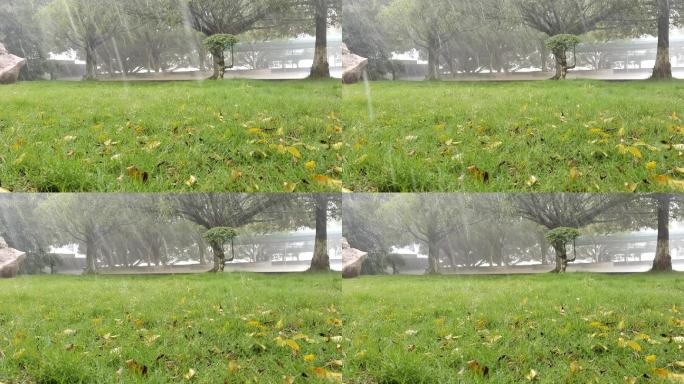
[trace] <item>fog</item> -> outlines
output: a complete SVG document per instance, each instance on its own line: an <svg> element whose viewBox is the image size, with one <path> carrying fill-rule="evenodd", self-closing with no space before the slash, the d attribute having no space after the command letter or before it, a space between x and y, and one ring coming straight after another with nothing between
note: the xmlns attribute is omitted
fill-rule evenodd
<svg viewBox="0 0 684 384"><path fill-rule="evenodd" d="M568 78L600 79L648 79L654 67L658 48L658 10L649 2L630 0L607 0L602 2L587 0L480 0L476 1L446 0L432 1L412 0L363 1L357 0L345 0L345 17L342 21L346 42L354 53L369 58L369 78L374 79L419 80L544 80L555 74L557 54L548 44L553 36L572 35L578 37L579 45L568 47L562 54L570 68ZM680 28L684 1L670 1L670 18L669 55L675 77L684 77L684 34Z"/></svg>
<svg viewBox="0 0 684 384"><path fill-rule="evenodd" d="M341 72L341 31L337 22L340 8L336 1L240 0L223 1L207 0L180 1L176 0L120 0L111 2L102 0L1 0L0 5L0 40L10 53L28 60L21 74L22 80L94 80L196 80L209 78L219 62L219 54L229 78L282 79L305 78L310 74L316 50L315 41L319 38L327 41L326 52L331 74L339 76ZM224 46L215 53L208 45L207 37L227 34L236 38L236 42ZM317 36L316 12L327 13L325 35Z"/></svg>
<svg viewBox="0 0 684 384"><path fill-rule="evenodd" d="M240 194L155 194L151 195L119 194L84 194L28 195L0 194L0 235L10 248L27 254L20 272L29 274L46 273L78 274L85 273L116 274L161 273L194 273L212 270L266 272L295 272L307 270L316 264L315 257L317 246L330 258L329 267L339 270L341 266L341 226L338 213L339 205L338 198L332 195ZM327 233L317 236L316 220L326 220ZM322 219L317 213L320 206L326 214ZM217 237L214 232L228 234Z"/></svg>
<svg viewBox="0 0 684 384"><path fill-rule="evenodd" d="M367 253L362 272L369 274L399 273L404 274L423 274L427 272L447 274L497 274L550 272L556 265L557 247L549 237L550 230L562 227L579 229L579 237L565 243L568 271L605 272L643 272L651 269L656 253L658 234L657 212L660 201L656 195L598 194L418 194L374 195L355 194L343 197L343 232L351 247ZM669 251L675 269L684 271L684 223L680 219L681 195L669 196L670 217Z"/></svg>

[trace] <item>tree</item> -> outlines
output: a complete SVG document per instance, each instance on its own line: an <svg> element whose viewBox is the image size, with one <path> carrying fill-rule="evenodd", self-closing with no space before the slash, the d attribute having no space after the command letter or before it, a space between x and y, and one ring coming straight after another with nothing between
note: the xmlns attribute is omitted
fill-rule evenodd
<svg viewBox="0 0 684 384"><path fill-rule="evenodd" d="M225 74L226 68L224 53L227 49L231 51L231 65L227 68L232 68L234 64L234 47L238 40L235 36L228 34L216 34L205 39L204 44L207 49L212 55L214 61L213 65L214 71L211 79L215 80L218 79L223 79Z"/></svg>
<svg viewBox="0 0 684 384"><path fill-rule="evenodd" d="M576 47L580 44L580 40L577 36L566 34L562 34L554 36L546 41L546 47L554 54L556 65L556 73L553 79L556 80L565 80L569 69L574 69L577 63ZM572 66L569 66L567 58L567 51L572 51L574 57Z"/></svg>
<svg viewBox="0 0 684 384"><path fill-rule="evenodd" d="M20 78L26 80L32 80L40 78L48 69L47 54L45 46L44 36L41 30L39 20L37 16L40 10L50 0L5 0L0 2L0 40L11 53L27 59L26 65L22 70Z"/></svg>
<svg viewBox="0 0 684 384"><path fill-rule="evenodd" d="M97 262L98 252L102 249L102 245L110 235L121 228L132 224L138 219L133 216L134 211L126 211L127 201L124 195L82 194L60 194L51 196L41 204L39 208L41 216L46 218L45 222L53 232L53 244L64 245L79 243L85 249L86 259L86 268L84 273L89 274L97 273L98 267Z"/></svg>
<svg viewBox="0 0 684 384"><path fill-rule="evenodd" d="M369 60L367 72L371 80L381 79L388 73L395 73L396 69L391 60L392 56L386 37L388 33L383 22L379 22L380 16L390 0L343 0L343 7L344 13L341 19L343 34L343 39L350 51Z"/></svg>
<svg viewBox="0 0 684 384"><path fill-rule="evenodd" d="M610 194L582 194L561 193L557 194L524 194L511 196L518 212L525 218L545 227L550 231L562 227L579 229L594 223L615 221L616 217L620 217L619 208L624 207L634 197L630 195ZM559 249L554 247L556 254L556 265L553 272L559 273L564 272L567 262L567 256Z"/></svg>
<svg viewBox="0 0 684 384"><path fill-rule="evenodd" d="M440 243L449 236L462 230L467 226L468 215L464 214L466 209L465 196L461 194L417 194L413 195L398 195L383 207L382 216L386 217L390 226L400 234L401 245L408 245L412 243L419 242L427 247L428 259L428 268L426 273L435 274L440 272Z"/></svg>
<svg viewBox="0 0 684 384"><path fill-rule="evenodd" d="M310 12L314 13L315 37L315 50L313 63L310 74L310 78L315 79L321 79L330 78L330 68L328 60L327 37L327 31L331 13L335 14L340 12L341 4L340 0L306 0L305 2Z"/></svg>
<svg viewBox="0 0 684 384"><path fill-rule="evenodd" d="M267 25L259 25L265 23L267 19L272 18L274 14L283 9L283 0L189 0L180 2L184 9L185 16L192 28L208 37L219 34L223 34L236 36L254 29L271 27ZM214 56L214 73L220 72L219 64L222 58Z"/></svg>
<svg viewBox="0 0 684 384"><path fill-rule="evenodd" d="M656 2L657 16L657 33L658 41L656 61L651 78L655 80L672 80L672 66L670 60L670 21L672 10L673 10L672 5L673 0L653 0Z"/></svg>
<svg viewBox="0 0 684 384"><path fill-rule="evenodd" d="M657 194L653 197L657 204L657 244L655 256L652 268L652 271L663 272L672 272L672 259L670 254L669 235L669 228L671 213L672 196L668 194Z"/></svg>
<svg viewBox="0 0 684 384"><path fill-rule="evenodd" d="M314 252L309 271L314 272L326 272L330 270L330 263L327 246L327 236L328 214L330 205L334 203L330 194L317 194L312 196L315 212L315 239Z"/></svg>
<svg viewBox="0 0 684 384"><path fill-rule="evenodd" d="M566 272L568 263L576 261L576 256L571 259L568 258L567 253L567 247L572 241L573 245L573 251L577 252L574 245L575 241L580 235L579 230L575 228L559 227L548 231L545 237L553 247L556 253L558 259L560 259L560 269L556 272L562 273Z"/></svg>
<svg viewBox="0 0 684 384"><path fill-rule="evenodd" d="M228 227L235 230L250 224L269 220L267 209L287 203L287 199L275 194L218 194L200 193L198 194L182 194L165 196L169 201L169 206L172 212L202 227L208 231L220 227ZM214 265L211 272L224 272L226 257L222 242L217 239L207 239L214 255Z"/></svg>
<svg viewBox="0 0 684 384"><path fill-rule="evenodd" d="M231 243L231 258L227 260L231 262L234 258L234 240L237 236L237 232L233 228L227 227L214 227L205 232L203 236L210 244L217 244L223 249L226 243L229 242ZM215 260L215 264L220 263L222 260ZM215 253L215 257L217 256Z"/></svg>
<svg viewBox="0 0 684 384"><path fill-rule="evenodd" d="M52 36L57 47L62 49L75 48L84 53L86 64L86 72L83 80L97 80L97 49L107 42L118 32L128 26L127 14L121 9L119 3L102 0L55 0L44 9L42 18L47 26L48 31Z"/></svg>
<svg viewBox="0 0 684 384"><path fill-rule="evenodd" d="M601 28L611 20L618 20L626 15L630 15L635 6L634 0L513 0L520 14L523 23L536 30L545 34L549 37L561 35L572 35L579 36ZM562 76L563 64L562 56L555 55L557 65L555 78Z"/></svg>
<svg viewBox="0 0 684 384"><path fill-rule="evenodd" d="M389 251L392 240L389 236L386 219L382 216L382 207L389 201L389 197L385 195L367 194L347 194L343 196L342 204L343 218L342 222L343 228L343 235L351 247L367 253L362 269L363 274L383 274L392 261L396 261L394 265L399 266L399 261L395 259L390 259Z"/></svg>
<svg viewBox="0 0 684 384"><path fill-rule="evenodd" d="M439 79L440 60L442 44L453 37L455 26L462 25L462 15L457 6L457 2L450 0L395 0L384 10L382 22L386 25L391 37L394 41L392 45L398 49L409 50L417 47L427 56L428 66L427 80L435 80Z"/></svg>

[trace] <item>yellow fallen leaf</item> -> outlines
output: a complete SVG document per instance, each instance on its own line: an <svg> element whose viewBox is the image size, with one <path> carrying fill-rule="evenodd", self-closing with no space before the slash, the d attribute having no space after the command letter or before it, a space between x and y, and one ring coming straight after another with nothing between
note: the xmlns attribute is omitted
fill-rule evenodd
<svg viewBox="0 0 684 384"><path fill-rule="evenodd" d="M288 339L287 341L286 339L286 344L295 351L299 351L301 348L299 344L294 340L290 339Z"/></svg>
<svg viewBox="0 0 684 384"><path fill-rule="evenodd" d="M684 189L684 180L680 180L670 179L668 181L668 186L674 189Z"/></svg>
<svg viewBox="0 0 684 384"><path fill-rule="evenodd" d="M314 179L317 183L326 185L331 188L341 188L342 186L342 181L331 178L329 176L323 175L316 175L315 174Z"/></svg>
<svg viewBox="0 0 684 384"><path fill-rule="evenodd" d="M283 185L283 191L286 192L290 193L294 192L298 184L296 183L288 182L284 182Z"/></svg>
<svg viewBox="0 0 684 384"><path fill-rule="evenodd" d="M303 357L304 361L309 362L311 362L315 360L315 355L311 354L308 354Z"/></svg>
<svg viewBox="0 0 684 384"><path fill-rule="evenodd" d="M247 320L247 325L252 326L250 327L263 328L267 328L258 321L256 320L249 320L248 322Z"/></svg>
<svg viewBox="0 0 684 384"><path fill-rule="evenodd" d="M630 348L638 352L640 352L642 349L641 345L639 343L632 340L626 342L626 345Z"/></svg>
<svg viewBox="0 0 684 384"><path fill-rule="evenodd" d="M644 358L647 363L652 364L650 363L655 363L657 359L656 355L648 355Z"/></svg>
<svg viewBox="0 0 684 384"><path fill-rule="evenodd" d="M534 176L530 176L527 182L527 184L530 188L531 187L538 183L538 179L537 177L533 175Z"/></svg>
<svg viewBox="0 0 684 384"><path fill-rule="evenodd" d="M529 373L526 376L527 380L532 381L533 381L537 378L537 374L538 374L536 370L532 369L531 369Z"/></svg>
<svg viewBox="0 0 684 384"><path fill-rule="evenodd" d="M7 189L0 187L0 193L9 193L11 192Z"/></svg>
<svg viewBox="0 0 684 384"><path fill-rule="evenodd" d="M311 171L315 169L316 167L316 162L312 160L307 162L306 161L305 166L304 164L306 170Z"/></svg>
<svg viewBox="0 0 684 384"><path fill-rule="evenodd" d="M283 384L294 384L295 380L295 377L291 376L283 376Z"/></svg>
<svg viewBox="0 0 684 384"><path fill-rule="evenodd" d="M197 178L193 175L191 175L188 180L185 181L185 184L190 187L197 183Z"/></svg>
<svg viewBox="0 0 684 384"><path fill-rule="evenodd" d="M243 173L241 171L237 170L232 170L231 173L231 180L234 181L241 178L243 175Z"/></svg>
<svg viewBox="0 0 684 384"><path fill-rule="evenodd" d="M632 147L628 147L627 150L631 155L638 159L642 158L642 154L640 150L636 147L630 146Z"/></svg>
<svg viewBox="0 0 684 384"><path fill-rule="evenodd" d="M657 162L653 161L649 162L645 166L648 171L651 171L657 168Z"/></svg>
<svg viewBox="0 0 684 384"><path fill-rule="evenodd" d="M147 366L143 365L132 359L125 362L128 368L136 374L139 375L143 376L147 374L148 368Z"/></svg>
<svg viewBox="0 0 684 384"><path fill-rule="evenodd" d="M334 366L340 368L344 366L344 362L343 360L335 359L336 360L331 360L329 364L330 366Z"/></svg>
<svg viewBox="0 0 684 384"><path fill-rule="evenodd" d="M569 370L571 375L573 375L582 369L580 365L575 361L572 361L570 364Z"/></svg>
<svg viewBox="0 0 684 384"><path fill-rule="evenodd" d="M580 175L580 174L577 169L577 167L572 167L569 174L571 181L575 181Z"/></svg>
<svg viewBox="0 0 684 384"><path fill-rule="evenodd" d="M184 375L184 379L186 380L190 380L195 376L196 372L194 369L190 368L188 372Z"/></svg>
<svg viewBox="0 0 684 384"><path fill-rule="evenodd" d="M295 147L290 146L285 149L293 156L298 159L302 157L301 152Z"/></svg>
<svg viewBox="0 0 684 384"><path fill-rule="evenodd" d="M146 151L147 150L150 151L160 146L161 144L161 142L159 141L153 141L149 143L145 146Z"/></svg>
<svg viewBox="0 0 684 384"><path fill-rule="evenodd" d="M480 376L488 376L489 370L490 369L486 366L482 366L477 360L471 360L467 362L467 366L470 371Z"/></svg>

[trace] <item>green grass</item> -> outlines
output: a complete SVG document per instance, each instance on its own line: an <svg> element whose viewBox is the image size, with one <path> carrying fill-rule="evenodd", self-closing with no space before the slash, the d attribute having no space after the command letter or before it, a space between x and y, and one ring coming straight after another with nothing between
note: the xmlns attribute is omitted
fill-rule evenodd
<svg viewBox="0 0 684 384"><path fill-rule="evenodd" d="M338 82L282 81L235 81L220 82L112 82L90 83L50 82L23 83L1 87L0 97L0 187L14 191L60 192L71 191L129 191L231 191L324 191L339 190L340 168L339 151L345 149L335 144L342 141L338 114L341 101L341 90ZM315 162L314 166L304 167L309 160Z"/></svg>
<svg viewBox="0 0 684 384"><path fill-rule="evenodd" d="M196 371L192 383L282 383L293 377L297 383L330 381L318 376L339 373L337 345L341 330L337 309L340 305L340 278L335 275L276 275L225 274L176 277L32 277L0 281L0 382L29 383L188 382L185 377L192 369Z"/></svg>
<svg viewBox="0 0 684 384"><path fill-rule="evenodd" d="M343 311L345 315L345 336L352 340L345 368L345 378L350 383L501 383L528 382L526 377L533 368L537 373L536 381L543 383L623 383L625 377L638 377L640 382L660 382L656 368L664 368L670 373L684 373L684 368L670 365L684 359L684 278L680 275L630 275L618 276L569 274L505 277L367 277L343 282ZM489 368L486 376L467 365L476 360L482 369ZM638 344L641 350L637 351L628 345L630 341ZM649 363L645 358L655 354L655 362Z"/></svg>
<svg viewBox="0 0 684 384"><path fill-rule="evenodd" d="M351 146L343 178L346 187L355 191L472 191L590 191L594 192L680 190L684 160L684 84L680 81L661 83L655 82L544 81L538 82L485 83L459 82L371 82L371 103L374 119L370 119L368 100L363 84L343 87L343 104L341 114L345 128L345 138Z"/></svg>

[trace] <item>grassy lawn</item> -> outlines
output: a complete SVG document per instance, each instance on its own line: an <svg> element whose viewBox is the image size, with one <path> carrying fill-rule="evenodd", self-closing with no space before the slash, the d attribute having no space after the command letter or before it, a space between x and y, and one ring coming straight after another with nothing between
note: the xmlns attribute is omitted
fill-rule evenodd
<svg viewBox="0 0 684 384"><path fill-rule="evenodd" d="M202 383L281 383L328 382L338 380L341 371L338 348L341 342L340 279L335 275L309 275L271 276L243 274L205 275L173 277L34 277L0 281L0 382L21 383L193 382Z"/></svg>
<svg viewBox="0 0 684 384"><path fill-rule="evenodd" d="M363 84L343 87L343 104L341 114L345 128L345 138L351 147L343 178L346 187L355 191L556 191L641 191L682 190L684 156L684 82L678 81L665 83L576 81L560 82L480 83L380 82L371 84L371 107Z"/></svg>
<svg viewBox="0 0 684 384"><path fill-rule="evenodd" d="M625 383L668 382L684 372L684 277L679 275L634 275L616 276L570 274L562 276L550 275L505 277L386 277L364 278L343 282L343 310L345 314L345 336L353 339L345 367L345 380L351 383L501 383L528 382L528 376L541 383Z"/></svg>
<svg viewBox="0 0 684 384"><path fill-rule="evenodd" d="M298 81L235 81L220 82L110 82L88 83L52 82L23 83L1 87L0 96L0 187L13 191L59 192L64 191L228 191L232 192L253 191L323 191L340 190L342 137L339 113L341 90L338 81L320 82Z"/></svg>

